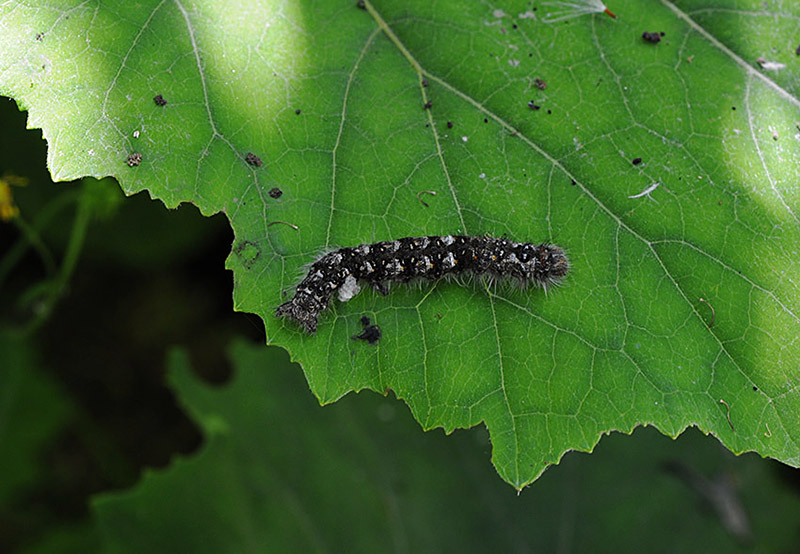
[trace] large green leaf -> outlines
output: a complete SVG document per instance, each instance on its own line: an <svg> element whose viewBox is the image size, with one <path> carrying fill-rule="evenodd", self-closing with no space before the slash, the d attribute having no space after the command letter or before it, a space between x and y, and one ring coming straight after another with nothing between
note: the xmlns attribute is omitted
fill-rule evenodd
<svg viewBox="0 0 800 554"><path fill-rule="evenodd" d="M205 213L226 212L237 236L228 265L234 271L236 308L262 315L270 342L284 346L302 363L313 392L325 403L362 388L396 391L425 428L455 429L485 422L492 438L494 463L502 477L518 488L530 482L568 449L591 450L603 432L648 423L673 436L694 424L736 452L751 450L799 465L800 283L797 167L798 84L788 74L799 65L788 35L775 50L762 51L800 10L788 5L765 8L756 0L726 11L706 2L620 1L613 6L617 21L599 13L548 25L528 2L366 2L362 11L352 2L161 2L4 3L0 12L0 92L15 97L50 142L49 165L55 178L113 174L128 193L146 189L170 206L190 200ZM519 240L552 241L567 249L573 268L565 286L551 294L444 283L380 295L369 292L331 310L313 337L272 316L302 270L322 249L415 235L454 233L507 235ZM382 327L384 337L376 347L351 341L366 313ZM642 40L642 31L664 32L658 45ZM131 153L142 153L141 166L126 166ZM250 151L264 160L260 168L246 163ZM274 185L284 190L280 200L267 195ZM152 99L160 93L169 103L160 107Z"/></svg>
<svg viewBox="0 0 800 554"><path fill-rule="evenodd" d="M170 381L178 397L202 429L207 441L196 455L176 460L170 467L148 472L138 486L126 491L107 493L95 499L94 513L109 552L425 552L642 552L654 548L666 552L711 552L790 551L800 538L797 522L800 498L775 477L778 466L750 455L737 459L695 431L673 441L650 429L638 429L633 438L616 433L604 440L591 460L573 453L520 495L492 477L492 467L479 456L489 448L485 431L477 430L444 437L438 432L421 434L396 400L372 394L352 395L336 405L321 409L308 394L299 374L280 350L239 343L230 352L235 377L223 389L210 388L191 374L187 354L175 351L168 362ZM685 487L666 467L684 476Z"/></svg>

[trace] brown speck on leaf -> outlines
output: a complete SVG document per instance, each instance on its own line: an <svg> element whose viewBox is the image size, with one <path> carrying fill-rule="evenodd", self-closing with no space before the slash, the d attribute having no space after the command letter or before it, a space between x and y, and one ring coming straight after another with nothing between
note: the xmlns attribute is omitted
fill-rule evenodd
<svg viewBox="0 0 800 554"><path fill-rule="evenodd" d="M279 187L272 187L268 192L268 194L271 198L276 199L280 198L282 196L283 192Z"/></svg>
<svg viewBox="0 0 800 554"><path fill-rule="evenodd" d="M642 159L641 157L637 157L632 160L632 164L634 165L638 165L642 163Z"/></svg>
<svg viewBox="0 0 800 554"><path fill-rule="evenodd" d="M541 90L545 90L547 87L547 83L543 80L539 78L534 79L534 85L537 89Z"/></svg>
<svg viewBox="0 0 800 554"><path fill-rule="evenodd" d="M642 39L646 42L650 43L655 44L659 43L661 41L661 37L664 36L664 33L655 32L651 32L645 31L642 35Z"/></svg>
<svg viewBox="0 0 800 554"><path fill-rule="evenodd" d="M130 154L127 158L127 163L130 167L134 167L139 166L142 160L142 153L134 153Z"/></svg>
<svg viewBox="0 0 800 554"><path fill-rule="evenodd" d="M262 166L262 160L258 156L251 152L248 152L244 160L251 166L258 167Z"/></svg>
<svg viewBox="0 0 800 554"><path fill-rule="evenodd" d="M157 106L164 106L168 104L167 100L163 98L163 97L160 93L153 98L154 102Z"/></svg>
<svg viewBox="0 0 800 554"><path fill-rule="evenodd" d="M424 104L423 108L426 110L427 110L431 109L432 105L433 104L431 100L429 100Z"/></svg>
<svg viewBox="0 0 800 554"><path fill-rule="evenodd" d="M532 110L536 111L540 109L540 106L536 104L533 100L532 100L528 102L527 106Z"/></svg>

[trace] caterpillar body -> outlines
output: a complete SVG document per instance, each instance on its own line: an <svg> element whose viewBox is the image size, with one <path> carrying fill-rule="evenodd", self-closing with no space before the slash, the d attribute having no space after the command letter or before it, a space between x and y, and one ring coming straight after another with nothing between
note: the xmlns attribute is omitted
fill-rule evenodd
<svg viewBox="0 0 800 554"><path fill-rule="evenodd" d="M319 315L326 310L334 293L343 301L348 301L360 291L359 281L365 282L382 294L388 294L388 284L394 282L406 283L413 280L435 281L445 277L463 275L487 276L491 279L514 279L523 287L533 284L546 288L559 282L569 271L569 262L562 249L556 245L516 242L503 238L460 236L448 236L413 237L343 248L325 254L312 263L308 273L298 285L294 297L276 308L276 316L294 320L311 334L316 332Z"/></svg>

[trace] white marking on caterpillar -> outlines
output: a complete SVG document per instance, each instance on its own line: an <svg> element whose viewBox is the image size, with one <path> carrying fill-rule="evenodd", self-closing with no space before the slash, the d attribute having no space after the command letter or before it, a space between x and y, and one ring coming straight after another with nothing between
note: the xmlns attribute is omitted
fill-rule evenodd
<svg viewBox="0 0 800 554"><path fill-rule="evenodd" d="M360 287L356 279L353 275L348 275L343 283L338 290L338 297L341 302L346 302L348 301L360 292Z"/></svg>

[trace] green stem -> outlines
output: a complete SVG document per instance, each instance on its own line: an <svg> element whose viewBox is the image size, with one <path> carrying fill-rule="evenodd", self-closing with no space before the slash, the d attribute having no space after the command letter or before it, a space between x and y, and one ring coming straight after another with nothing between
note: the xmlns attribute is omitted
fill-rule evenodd
<svg viewBox="0 0 800 554"><path fill-rule="evenodd" d="M59 195L46 205L39 213L32 224L23 223L18 225L21 236L0 260L0 289L7 277L16 266L30 247L34 247L39 254L49 276L55 272L55 262L48 249L41 240L40 234L43 229L48 226L55 215L78 199L80 190L69 190Z"/></svg>
<svg viewBox="0 0 800 554"><path fill-rule="evenodd" d="M12 332L19 335L27 336L38 330L51 314L54 307L67 289L67 285L74 271L81 253L91 218L91 204L89 196L86 192L86 186L83 184L79 197L75 217L66 249L61 265L55 277L51 282L39 284L44 289L41 293L44 297L32 318L26 323ZM38 288L35 284L34 291Z"/></svg>

